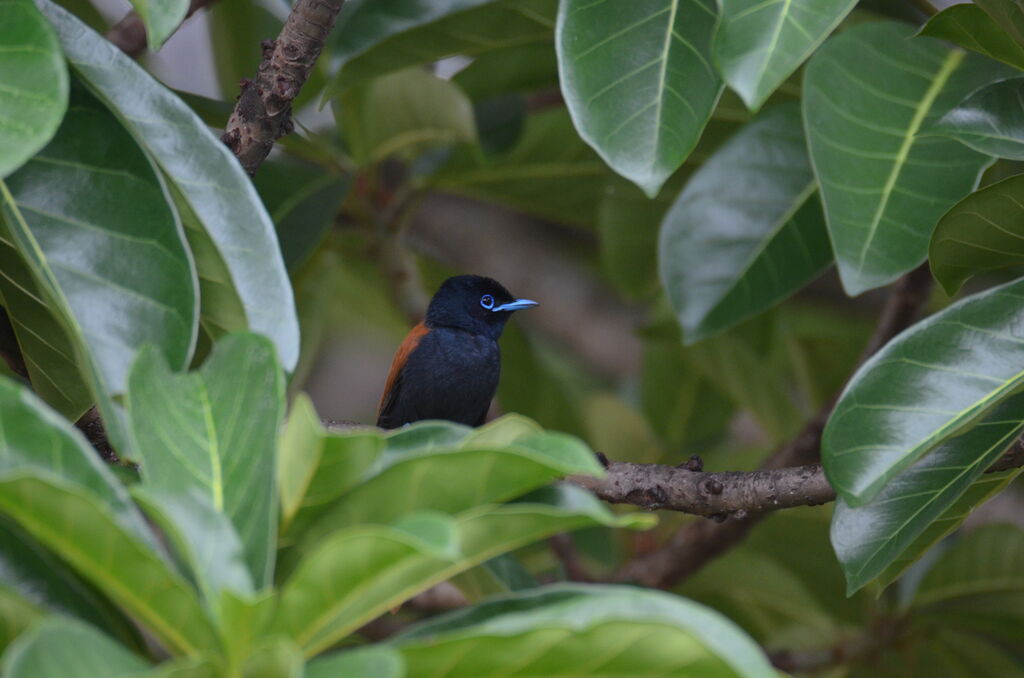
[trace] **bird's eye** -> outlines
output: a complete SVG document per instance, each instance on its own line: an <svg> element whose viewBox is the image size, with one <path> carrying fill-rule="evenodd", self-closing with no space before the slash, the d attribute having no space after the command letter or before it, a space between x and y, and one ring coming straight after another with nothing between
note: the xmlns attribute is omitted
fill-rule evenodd
<svg viewBox="0 0 1024 678"><path fill-rule="evenodd" d="M481 306L489 310L493 308L494 304L494 299L492 295L486 294L481 297L480 302Z"/></svg>

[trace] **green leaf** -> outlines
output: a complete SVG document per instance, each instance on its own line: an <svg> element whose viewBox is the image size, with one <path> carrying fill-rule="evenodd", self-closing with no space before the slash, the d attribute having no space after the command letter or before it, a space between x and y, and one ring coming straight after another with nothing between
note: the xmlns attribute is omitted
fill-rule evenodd
<svg viewBox="0 0 1024 678"><path fill-rule="evenodd" d="M431 186L439 190L496 202L533 214L563 222L588 226L594 222L597 207L603 194L608 170L601 161L576 133L564 109L555 108L527 117L520 141L509 153L484 158L472 148L458 149L447 163L428 180Z"/></svg>
<svg viewBox="0 0 1024 678"><path fill-rule="evenodd" d="M1024 48L980 7L972 3L963 3L950 6L931 18L918 35L940 38L1024 70Z"/></svg>
<svg viewBox="0 0 1024 678"><path fill-rule="evenodd" d="M940 538L954 529L992 488L993 478L979 479L987 468L1019 437L1024 427L1024 396L1018 395L1002 404L984 421L962 435L948 440L932 452L895 477L870 502L853 509L842 498L837 501L832 521L831 540L847 579L847 591L850 595L878 577L891 580ZM898 562L898 572L891 569Z"/></svg>
<svg viewBox="0 0 1024 678"><path fill-rule="evenodd" d="M244 78L254 78L262 58L260 42L278 37L283 25L282 20L262 4L251 0L221 0L210 5L204 12L209 18L209 37L214 66L221 93L225 99L234 99L239 94L239 83Z"/></svg>
<svg viewBox="0 0 1024 678"><path fill-rule="evenodd" d="M389 448L374 467L362 475L357 485L331 504L303 534L303 543L307 548L337 529L363 524L388 524L409 511L432 510L453 514L481 504L503 502L564 476L574 474L600 475L603 471L592 452L580 440L564 434L547 433L526 436L507 444L476 442L470 436L457 447L417 448L401 451ZM460 482L452 483L451 478L459 478Z"/></svg>
<svg viewBox="0 0 1024 678"><path fill-rule="evenodd" d="M58 314L74 341L113 441L120 450L129 451L112 398L125 391L128 370L138 348L149 342L176 368L187 364L195 343L198 309L195 271L176 215L165 199L163 181L115 118L84 91L76 90L73 104L53 141L0 186L6 228L52 309ZM81 139L105 139L104 145L81 143Z"/></svg>
<svg viewBox="0 0 1024 678"><path fill-rule="evenodd" d="M362 1L345 5L334 33L335 47L333 55L343 65L328 87L324 98L332 98L358 82L411 66L428 63L453 55L474 56L495 50L551 38L557 0L441 0L425 3L414 0L398 0L386 4Z"/></svg>
<svg viewBox="0 0 1024 678"><path fill-rule="evenodd" d="M1024 44L1024 10L1017 0L976 0L975 4L980 7L1019 44Z"/></svg>
<svg viewBox="0 0 1024 678"><path fill-rule="evenodd" d="M144 484L153 488L170 491L196 489L209 500L213 509L227 514L245 546L245 561L258 588L269 583L273 570L273 553L277 514L274 486L276 439L283 414L283 377L275 359L273 346L261 336L237 333L220 339L199 372L175 375L153 351L143 351L131 372L127 402L130 421L140 452Z"/></svg>
<svg viewBox="0 0 1024 678"><path fill-rule="evenodd" d="M268 160L261 166L260 171L253 180L275 224L284 260L289 272L296 272L306 263L334 224L336 213L347 196L350 186L350 177L329 173L309 165L279 160Z"/></svg>
<svg viewBox="0 0 1024 678"><path fill-rule="evenodd" d="M379 645L366 647L352 649L316 658L307 664L305 678L336 678L340 676L372 676L376 678L405 678L405 663L400 653L391 647Z"/></svg>
<svg viewBox="0 0 1024 678"><path fill-rule="evenodd" d="M988 594L1015 594L1024 593L1024 532L1019 527L1009 524L984 526L962 538L943 557L923 578L913 600L913 605L918 608L937 605L968 596Z"/></svg>
<svg viewBox="0 0 1024 678"><path fill-rule="evenodd" d="M474 101L481 101L513 93L528 93L558 86L558 69L553 42L545 41L509 47L484 53L474 58L472 62L453 76L451 80Z"/></svg>
<svg viewBox="0 0 1024 678"><path fill-rule="evenodd" d="M828 480L844 500L853 507L865 505L898 473L945 440L978 422L989 410L1014 393L1024 382L1024 373L1015 357L1024 354L1024 337L1020 336L1024 321L1020 300L1024 290L1024 281L1015 281L970 297L914 325L886 345L856 372L839 400L823 433L822 460Z"/></svg>
<svg viewBox="0 0 1024 678"><path fill-rule="evenodd" d="M435 146L475 141L476 135L472 105L457 86L418 67L384 75L346 93L342 100L342 128L354 159L359 165L369 165L392 155L413 155Z"/></svg>
<svg viewBox="0 0 1024 678"><path fill-rule="evenodd" d="M807 155L799 111L794 103L771 108L743 128L697 170L664 219L660 238L659 255L662 281L683 328L685 343L692 343L721 332L787 298L823 271L833 260L813 174Z"/></svg>
<svg viewBox="0 0 1024 678"><path fill-rule="evenodd" d="M147 662L93 627L70 619L54 618L47 620L13 644L3 658L3 674L4 678L109 678L128 678L151 667Z"/></svg>
<svg viewBox="0 0 1024 678"><path fill-rule="evenodd" d="M245 561L243 544L227 516L212 505L211 499L196 488L174 491L147 483L132 489L132 495L167 537L176 554L187 565L203 596L214 612L223 590L246 594L253 593L253 581Z"/></svg>
<svg viewBox="0 0 1024 678"><path fill-rule="evenodd" d="M287 630L311 655L331 645L380 614L433 585L496 556L554 534L593 525L640 528L650 526L653 516L635 514L616 517L588 492L573 486L560 486L535 493L520 503L472 508L451 519L454 532L447 533L442 514L426 514L432 521L418 520L413 533L400 531L401 524L392 527L360 525L334 532L318 542L316 549L301 561L295 572L284 584L276 619L280 630ZM424 542L425 526L449 539Z"/></svg>
<svg viewBox="0 0 1024 678"><path fill-rule="evenodd" d="M67 419L74 421L81 417L93 403L92 395L77 362L74 345L64 326L48 305L28 266L15 247L12 238L6 234L4 221L0 217L0 303L6 310L12 326L34 390L38 395Z"/></svg>
<svg viewBox="0 0 1024 678"><path fill-rule="evenodd" d="M1021 102L1021 94L1024 87L1024 78L1012 78L991 84L974 91L933 125L929 131L952 137L977 151L990 155L1024 161L1024 106Z"/></svg>
<svg viewBox="0 0 1024 678"><path fill-rule="evenodd" d="M0 475L0 510L14 519L37 540L58 555L145 627L174 654L194 654L217 647L216 635L192 589L153 549L119 524L105 505L95 495L81 487L43 472L23 471Z"/></svg>
<svg viewBox="0 0 1024 678"><path fill-rule="evenodd" d="M1021 473L1020 468L1007 471L984 474L970 486L942 516L930 524L876 579L880 587L887 586L896 580L928 550L937 544L960 526L972 511L1002 491L1014 481Z"/></svg>
<svg viewBox="0 0 1024 678"><path fill-rule="evenodd" d="M728 619L701 605L665 593L620 586L593 586L562 584L504 597L420 624L397 636L391 643L405 655L409 678L437 675L482 678L501 675L511 664L523 675L552 676L681 676L765 678L777 676L758 646Z"/></svg>
<svg viewBox="0 0 1024 678"><path fill-rule="evenodd" d="M21 473L39 473L74 483L85 490L109 511L121 525L139 539L155 545L142 519L122 486L103 463L80 432L64 419L49 409L25 388L7 379L0 379L0 476L13 477Z"/></svg>
<svg viewBox="0 0 1024 678"><path fill-rule="evenodd" d="M200 277L222 278L220 270L206 271L205 264L212 255L221 260L228 279L219 281L236 294L250 329L271 337L285 370L293 369L298 357L298 327L292 293L270 218L251 183L233 155L190 108L103 37L93 32L58 6L43 0L43 12L55 27L71 66L120 120L167 177L169 183L194 213L213 252L206 255L196 251L196 242L189 235ZM206 285L202 289L205 307Z"/></svg>
<svg viewBox="0 0 1024 678"><path fill-rule="evenodd" d="M793 0L766 3L760 0L740 0L721 3L722 15L714 45L714 56L720 72L727 83L751 109L758 109L778 86L782 84L839 24L856 4L856 0Z"/></svg>
<svg viewBox="0 0 1024 678"><path fill-rule="evenodd" d="M720 96L723 87L711 64L711 43L718 17L715 5L711 0L648 0L629 4L567 0L561 3L556 38L562 91L578 132L617 173L635 183L651 198L693 150Z"/></svg>
<svg viewBox="0 0 1024 678"><path fill-rule="evenodd" d="M277 637L264 642L256 647L243 666L241 678L303 678L305 663L300 648L287 638Z"/></svg>
<svg viewBox="0 0 1024 678"><path fill-rule="evenodd" d="M148 46L152 51L158 51L167 39L174 33L185 18L190 5L190 0L131 0L136 12L143 21L146 28L146 34Z"/></svg>
<svg viewBox="0 0 1024 678"><path fill-rule="evenodd" d="M1024 175L1016 175L970 194L951 208L940 220L931 238L929 257L932 273L949 295L955 294L967 279L980 273L1018 265L1024 261L1024 209L1019 198L1024 182Z"/></svg>
<svg viewBox="0 0 1024 678"><path fill-rule="evenodd" d="M0 621L0 648L5 646L34 620L48 614L59 614L73 616L116 635L123 642L134 647L142 647L142 642L132 622L121 613L62 561L41 546L15 524L4 518L0 520Z"/></svg>
<svg viewBox="0 0 1024 678"><path fill-rule="evenodd" d="M60 46L52 29L31 0L1 0L0 5L0 50L4 55L0 65L0 89L3 93L0 103L0 180L19 167L50 141L59 125L68 107L68 74Z"/></svg>
<svg viewBox="0 0 1024 678"><path fill-rule="evenodd" d="M893 21L859 25L830 38L808 63L804 83L803 111L810 153L818 182L842 283L850 295L887 284L925 259L928 237L941 214L974 188L989 158L939 136L917 136L973 90L1006 75L1004 68L984 59L945 47L934 39L909 39L911 28Z"/></svg>

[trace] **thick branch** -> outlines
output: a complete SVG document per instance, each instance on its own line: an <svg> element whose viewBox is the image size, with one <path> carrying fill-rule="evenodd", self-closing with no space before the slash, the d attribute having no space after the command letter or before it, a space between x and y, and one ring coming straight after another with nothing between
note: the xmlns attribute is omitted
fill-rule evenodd
<svg viewBox="0 0 1024 678"><path fill-rule="evenodd" d="M292 131L291 111L293 102L308 78L341 9L344 0L298 0L291 11L281 33L275 41L266 41L263 45L263 58L254 81L244 80L241 84L241 93L222 137L224 142L238 158L246 172L253 175L269 154L276 140Z"/></svg>
<svg viewBox="0 0 1024 678"><path fill-rule="evenodd" d="M635 581L651 587L670 588L697 571L707 563L740 542L767 513L739 510L722 523L702 522L685 524L659 549L630 561L614 577L622 581ZM861 362L872 355L915 321L923 309L934 283L926 266L922 266L901 278L892 286L874 332L863 352ZM822 433L835 402L834 398L809 422L795 439L778 450L762 464L761 471L814 464L819 461Z"/></svg>
<svg viewBox="0 0 1024 678"><path fill-rule="evenodd" d="M125 15L122 19L108 30L105 37L129 56L135 58L142 54L148 46L147 36L143 20L133 9ZM217 0L192 0L185 18L189 18L198 10L211 4Z"/></svg>

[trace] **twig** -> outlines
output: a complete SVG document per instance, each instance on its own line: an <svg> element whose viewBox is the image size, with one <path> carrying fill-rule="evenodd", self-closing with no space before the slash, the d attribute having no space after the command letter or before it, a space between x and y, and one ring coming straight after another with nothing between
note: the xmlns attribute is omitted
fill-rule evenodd
<svg viewBox="0 0 1024 678"><path fill-rule="evenodd" d="M551 551L561 563L564 569L566 577L569 581L582 582L592 582L596 580L586 571L579 553L570 535L562 533L552 536L548 541Z"/></svg>
<svg viewBox="0 0 1024 678"><path fill-rule="evenodd" d="M737 511L721 523L699 522L684 525L658 550L638 557L625 564L613 578L619 581L635 581L651 587L670 588L697 571L710 561L744 539L749 532L768 512ZM861 363L914 322L927 301L933 281L925 266L921 266L898 280L891 288L874 333L868 342L861 358ZM814 464L819 460L822 433L835 402L834 398L822 408L793 441L779 449L761 465L761 471Z"/></svg>
<svg viewBox="0 0 1024 678"><path fill-rule="evenodd" d="M277 39L263 42L263 59L259 67L255 80L242 80L241 93L222 137L224 142L238 158L246 172L253 175L269 154L276 140L292 131L291 111L293 102L308 78L341 9L344 0L298 0L292 9Z"/></svg>
<svg viewBox="0 0 1024 678"><path fill-rule="evenodd" d="M108 30L105 37L129 56L135 58L142 54L148 46L147 36L144 23L140 16L133 10L127 13L122 19ZM216 0L192 0L185 17L187 19L200 9L216 2Z"/></svg>

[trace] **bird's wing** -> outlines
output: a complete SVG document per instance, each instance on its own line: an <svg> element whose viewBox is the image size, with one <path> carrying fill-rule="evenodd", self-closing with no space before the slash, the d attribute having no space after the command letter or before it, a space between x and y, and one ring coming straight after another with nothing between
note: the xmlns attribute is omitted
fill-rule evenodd
<svg viewBox="0 0 1024 678"><path fill-rule="evenodd" d="M395 353L379 404L378 413L378 427L382 421L391 411L397 401L401 385L401 372L411 354L430 330L425 324L421 322L412 328Z"/></svg>

